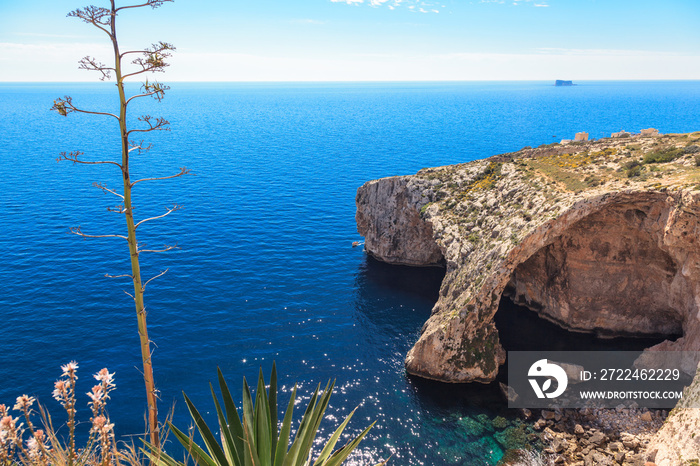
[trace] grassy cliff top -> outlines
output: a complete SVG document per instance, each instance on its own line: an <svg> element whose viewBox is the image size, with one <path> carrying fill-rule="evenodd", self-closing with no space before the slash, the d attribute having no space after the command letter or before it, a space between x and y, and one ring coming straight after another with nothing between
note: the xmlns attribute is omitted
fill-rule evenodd
<svg viewBox="0 0 700 466"><path fill-rule="evenodd" d="M483 161L421 170L418 175L431 180L439 180L443 185L438 188L444 198L450 197L462 200L471 195L492 188L503 175L504 165L513 165L517 176L537 190L546 187L547 192L572 193L576 194L606 186L607 190L637 188L685 188L700 189L700 132L684 134L670 134L654 136L633 135L628 137L606 138L588 142L557 143L542 145L536 148L526 147L516 152L493 156ZM472 168L488 161L488 166L473 174ZM462 178L470 181L466 184L459 182Z"/></svg>

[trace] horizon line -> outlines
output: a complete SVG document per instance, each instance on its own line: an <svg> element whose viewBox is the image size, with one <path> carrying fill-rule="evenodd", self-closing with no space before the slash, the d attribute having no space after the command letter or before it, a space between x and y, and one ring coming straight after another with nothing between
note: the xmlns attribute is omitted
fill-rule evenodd
<svg viewBox="0 0 700 466"><path fill-rule="evenodd" d="M231 83L250 84L273 83L307 83L311 84L318 83L461 83L484 82L556 82L558 78L552 79L455 79L433 80L320 80L201 80L163 80L172 83ZM683 81L684 82L691 82L700 81L700 77L696 78L630 78L626 79L614 78L606 78L571 80L574 84L581 82L675 82ZM103 81L83 80L75 81L71 80L63 81L40 80L34 81L10 81L0 80L0 84L44 84L48 83L95 84L114 84L116 81L107 80ZM141 81L125 81L125 84L137 84Z"/></svg>

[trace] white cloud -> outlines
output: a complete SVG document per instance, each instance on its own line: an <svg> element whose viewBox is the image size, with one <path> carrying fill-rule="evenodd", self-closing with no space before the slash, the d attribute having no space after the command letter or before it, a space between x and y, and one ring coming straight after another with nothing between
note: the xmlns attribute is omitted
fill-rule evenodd
<svg viewBox="0 0 700 466"><path fill-rule="evenodd" d="M535 7L548 7L551 5L548 5L545 1L541 1L538 3L532 3L535 0L516 0L512 2L513 7L514 6L518 6L522 3L531 3ZM480 0L480 3L488 3L505 4L505 0Z"/></svg>
<svg viewBox="0 0 700 466"><path fill-rule="evenodd" d="M407 8L413 11L419 11L423 13L439 13L438 8L445 8L445 5L441 5L436 3L424 0L344 0L329 0L334 3L343 3L356 5L365 3L372 7L387 6L390 10L394 10L403 4L407 6ZM430 10L426 10L427 7Z"/></svg>

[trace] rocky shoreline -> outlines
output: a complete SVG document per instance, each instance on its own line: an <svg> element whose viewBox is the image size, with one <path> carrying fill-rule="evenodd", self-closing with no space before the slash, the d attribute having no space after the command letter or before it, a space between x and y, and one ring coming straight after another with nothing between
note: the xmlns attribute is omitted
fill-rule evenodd
<svg viewBox="0 0 700 466"><path fill-rule="evenodd" d="M630 409L621 407L616 409L592 409L552 411L543 410L541 416L534 424L534 429L542 431L541 439L548 447L543 450L550 461L556 464L578 466L606 465L639 466L647 466L654 458L653 452L646 452L655 432L660 429L668 414L665 410Z"/></svg>
<svg viewBox="0 0 700 466"><path fill-rule="evenodd" d="M447 270L436 306L405 362L408 373L445 382L493 382L506 355L493 320L503 294L552 322L570 331L614 335L682 334L649 350L700 351L700 133L664 135L646 133L640 135L540 146L459 165L424 169L415 175L372 180L359 188L356 199L358 232L365 237L365 251L381 261L415 266L444 265ZM559 433L556 419L545 434L568 443L559 453L561 464L586 464L608 458L617 465L652 460L661 466L695 465L700 457L700 415L690 402L673 410L662 425L660 414L614 412L610 416L598 413L598 418L652 417L646 432L659 431L648 439L640 437L638 449L625 447L621 434L638 435L628 430L606 429L580 421L584 434L576 434L575 425ZM687 390L687 400L700 400L700 375ZM684 369L693 376L695 367Z"/></svg>

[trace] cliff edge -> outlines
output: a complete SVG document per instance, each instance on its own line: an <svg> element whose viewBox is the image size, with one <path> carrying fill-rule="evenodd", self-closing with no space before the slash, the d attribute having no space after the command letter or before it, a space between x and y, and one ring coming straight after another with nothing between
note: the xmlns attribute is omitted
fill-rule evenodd
<svg viewBox="0 0 700 466"><path fill-rule="evenodd" d="M700 134L648 135L566 144L551 144L463 164L421 170L415 175L372 180L358 189L356 220L368 253L388 263L415 265L445 265L446 271L439 298L419 338L405 359L408 373L446 382L492 382L505 358L493 319L503 294L570 331L599 333L607 336L677 334L683 337L662 343L653 349L700 351ZM700 456L700 436L689 438L684 458ZM700 410L683 410L683 423L700 427ZM658 447L657 464L664 464L664 447Z"/></svg>

